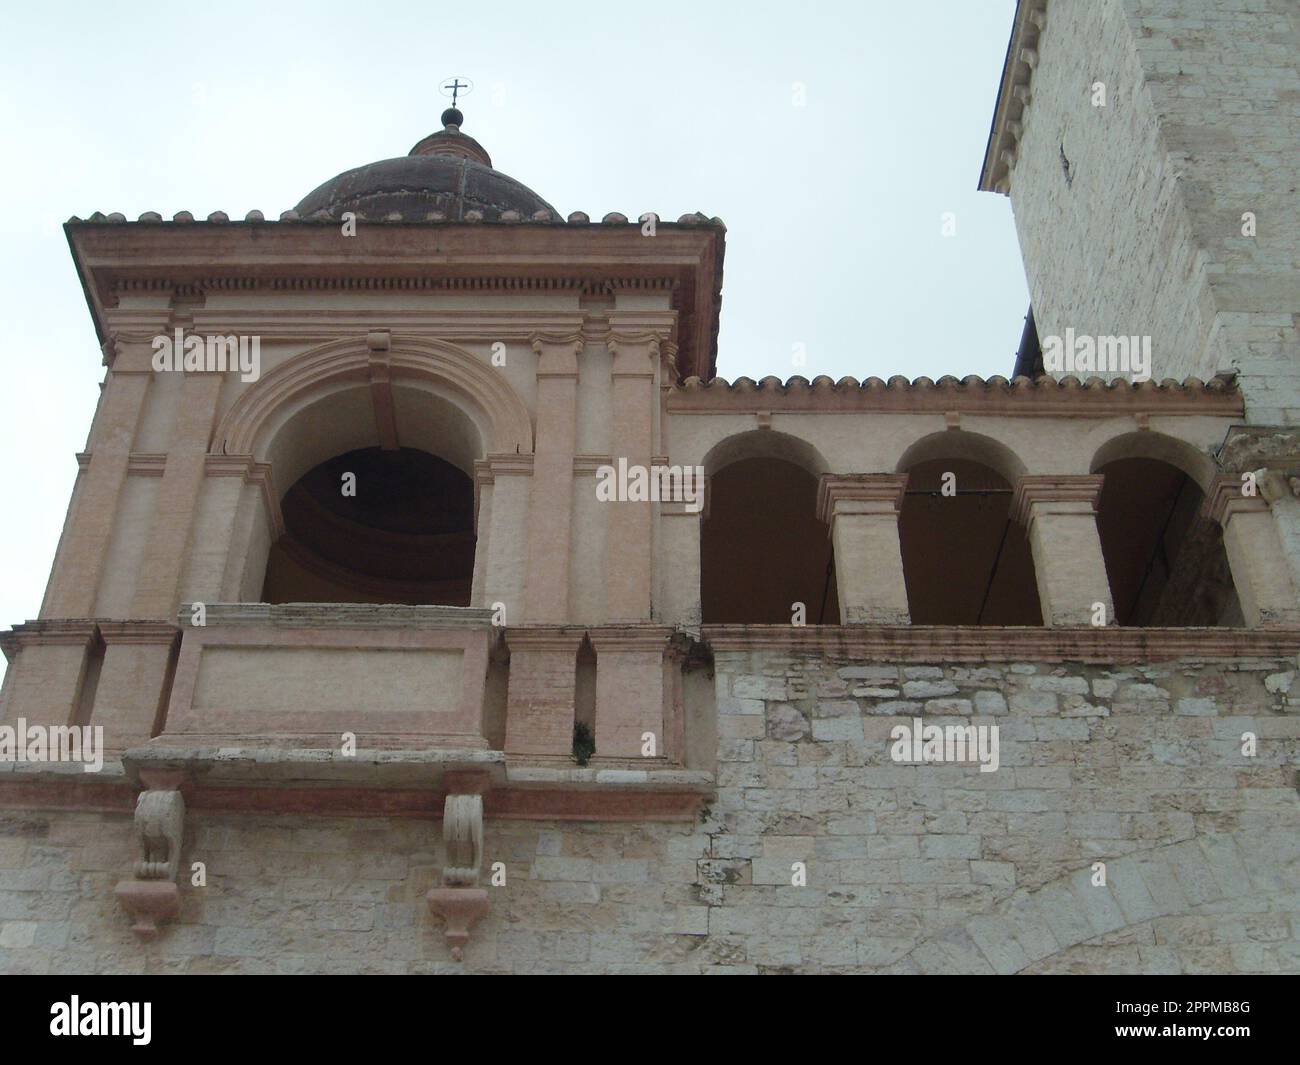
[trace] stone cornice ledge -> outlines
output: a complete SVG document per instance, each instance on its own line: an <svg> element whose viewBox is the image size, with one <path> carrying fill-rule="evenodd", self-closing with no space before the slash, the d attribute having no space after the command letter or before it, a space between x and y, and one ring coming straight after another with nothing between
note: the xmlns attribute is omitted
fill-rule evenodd
<svg viewBox="0 0 1300 1065"><path fill-rule="evenodd" d="M859 660L894 662L937 662L1032 661L1122 664L1183 659L1225 659L1290 657L1300 653L1300 628L1217 629L1213 628L1028 627L874 626L705 625L701 636L714 652L780 650Z"/></svg>
<svg viewBox="0 0 1300 1065"><path fill-rule="evenodd" d="M205 603L206 627L237 626L296 628L380 629L389 628L416 629L476 629L492 627L492 609L449 606L293 603L281 604L239 603ZM185 603L178 613L179 624L187 628L192 624L193 604Z"/></svg>
<svg viewBox="0 0 1300 1065"><path fill-rule="evenodd" d="M980 190L1009 194L1012 171L1015 166L1027 112L1031 99L1031 81L1039 60L1039 39L1046 24L1047 0L1018 0L979 185Z"/></svg>
<svg viewBox="0 0 1300 1065"><path fill-rule="evenodd" d="M389 816L440 817L447 793L482 793L487 817L547 820L622 821L691 821L717 787L711 772L666 767L628 768L582 768L575 766L539 766L508 760L504 752L472 749L360 750L348 758L335 749L258 746L235 747L201 746L179 747L153 743L127 751L120 761L106 761L101 773L86 773L81 767L58 763L0 763L0 808L43 808L97 810L129 813L146 774L177 773L188 809L195 812L282 813L319 816Z"/></svg>

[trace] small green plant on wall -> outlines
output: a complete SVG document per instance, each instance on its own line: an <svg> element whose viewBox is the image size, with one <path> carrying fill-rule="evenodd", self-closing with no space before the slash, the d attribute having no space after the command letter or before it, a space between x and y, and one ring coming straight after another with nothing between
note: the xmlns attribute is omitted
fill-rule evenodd
<svg viewBox="0 0 1300 1065"><path fill-rule="evenodd" d="M586 766L596 749L594 738L591 728L586 723L578 722L574 727L572 753L574 758L579 766Z"/></svg>

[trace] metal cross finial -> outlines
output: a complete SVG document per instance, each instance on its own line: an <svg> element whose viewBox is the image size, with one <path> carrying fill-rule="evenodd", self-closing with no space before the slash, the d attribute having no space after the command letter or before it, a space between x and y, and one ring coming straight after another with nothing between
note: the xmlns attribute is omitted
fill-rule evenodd
<svg viewBox="0 0 1300 1065"><path fill-rule="evenodd" d="M452 106L455 107L457 103L457 98L460 91L464 90L469 91L472 87L472 83L468 82L463 83L459 81L459 77L455 76L450 82L444 83L441 87L444 91L450 89L452 98Z"/></svg>

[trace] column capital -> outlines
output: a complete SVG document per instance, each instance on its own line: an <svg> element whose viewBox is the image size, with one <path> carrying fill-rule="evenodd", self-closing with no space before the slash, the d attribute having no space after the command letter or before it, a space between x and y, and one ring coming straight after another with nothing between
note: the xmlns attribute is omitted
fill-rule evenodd
<svg viewBox="0 0 1300 1065"><path fill-rule="evenodd" d="M602 653L639 652L662 653L668 650L674 631L671 627L655 623L623 625L616 624L592 628L586 633L598 656Z"/></svg>
<svg viewBox="0 0 1300 1065"><path fill-rule="evenodd" d="M824 473L819 479L816 507L818 519L829 524L836 513L841 512L839 503L862 504L849 509L859 513L899 513L909 474L887 474L883 473L855 474Z"/></svg>
<svg viewBox="0 0 1300 1065"><path fill-rule="evenodd" d="M1095 515L1104 479L1102 474L1072 475L1023 475L1016 482L1010 512L1013 522L1027 526L1038 510L1038 504L1057 503L1072 504L1066 507L1054 508L1051 512L1075 512Z"/></svg>
<svg viewBox="0 0 1300 1065"><path fill-rule="evenodd" d="M644 330L630 331L610 330L605 339L606 346L613 357L611 375L617 377L636 376L653 378L658 361L668 341L665 333Z"/></svg>
<svg viewBox="0 0 1300 1065"><path fill-rule="evenodd" d="M584 351L585 341L581 333L569 333L565 334L535 332L530 335L529 341L532 351L538 356L537 377L566 377L575 378L579 375L577 357Z"/></svg>
<svg viewBox="0 0 1300 1065"><path fill-rule="evenodd" d="M1245 495L1242 490L1244 483L1239 473L1221 473L1214 477L1205 496L1201 511L1202 515L1225 527L1232 516L1240 513L1257 512L1267 512L1270 508L1269 503L1256 485L1256 495Z"/></svg>
<svg viewBox="0 0 1300 1065"><path fill-rule="evenodd" d="M483 459L476 460L474 464L476 482L480 485L494 483L497 476L531 476L534 464L534 454L491 454Z"/></svg>

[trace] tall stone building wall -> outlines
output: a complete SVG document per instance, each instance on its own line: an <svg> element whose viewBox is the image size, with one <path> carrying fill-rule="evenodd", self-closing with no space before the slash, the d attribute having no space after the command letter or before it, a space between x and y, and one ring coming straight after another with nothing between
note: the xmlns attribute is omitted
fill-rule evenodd
<svg viewBox="0 0 1300 1065"><path fill-rule="evenodd" d="M82 972L768 972L772 971L1265 973L1300 969L1300 814L1294 793L1300 729L1293 657L1197 658L1143 665L887 663L820 651L718 651L714 684L719 737L717 795L694 823L541 821L487 818L484 861L505 863L506 876L459 963L448 961L441 924L430 917L424 896L437 883L442 846L429 819L245 814L191 810L182 855L181 913L158 940L140 943L112 897L134 837L129 812L33 810L0 812L0 970L13 973ZM970 765L900 765L890 760L890 729L917 716L929 723L997 724L1001 767L987 774ZM191 887L187 871L199 860L206 864L207 887ZM1241 754L1246 732L1259 738L1255 757ZM806 863L807 886L792 886L796 862ZM1106 863L1106 886L1094 886L1096 862Z"/></svg>
<svg viewBox="0 0 1300 1065"><path fill-rule="evenodd" d="M1022 4L985 176L986 187L1002 186L1012 199L1039 335L1151 335L1154 378L1210 377L1225 369L1239 372L1251 424L1293 425L1300 421L1300 224L1296 184L1300 163L1300 10L1287 0L1233 3L1222 0L1056 0ZM1242 234L1247 211L1254 217L1254 236ZM1006 128L1006 106L1019 116Z"/></svg>

